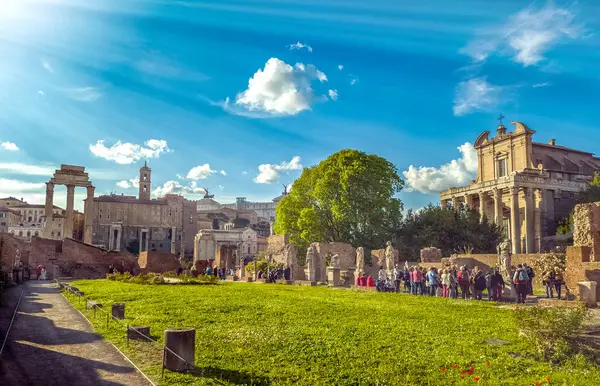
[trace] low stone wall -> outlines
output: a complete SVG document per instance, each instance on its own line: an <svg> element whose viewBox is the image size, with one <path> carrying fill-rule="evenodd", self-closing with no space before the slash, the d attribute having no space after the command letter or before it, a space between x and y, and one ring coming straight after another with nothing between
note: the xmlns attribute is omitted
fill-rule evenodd
<svg viewBox="0 0 600 386"><path fill-rule="evenodd" d="M596 295L598 300L600 298L600 262L590 261L592 254L592 249L588 246L573 246L567 248L567 266L564 279L570 291L579 296L579 287L578 282L585 281L594 281L599 284L596 288Z"/></svg>
<svg viewBox="0 0 600 386"><path fill-rule="evenodd" d="M160 273L171 271L177 271L181 267L179 259L177 256L167 252L148 251L139 253L138 264L141 272L145 273L149 272Z"/></svg>
<svg viewBox="0 0 600 386"><path fill-rule="evenodd" d="M328 243L322 242L311 243L316 248L319 255L321 259L325 259L327 254L333 255L337 254L339 255L340 267L343 270L351 268L354 269L356 266L356 249L351 245L346 243L336 242L330 242Z"/></svg>

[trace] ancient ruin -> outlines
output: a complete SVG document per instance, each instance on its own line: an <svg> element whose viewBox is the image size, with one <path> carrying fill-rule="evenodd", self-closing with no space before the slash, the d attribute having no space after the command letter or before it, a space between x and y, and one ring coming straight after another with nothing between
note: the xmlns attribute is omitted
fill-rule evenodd
<svg viewBox="0 0 600 386"><path fill-rule="evenodd" d="M55 185L66 185L67 189L66 216L64 228L64 233L65 237L73 238L74 195L75 187L85 187L87 190L87 197L85 201L84 214L84 241L87 245L92 243L92 228L93 210L92 206L95 188L89 179L84 167L62 164L60 169L55 171L54 175L46 185L45 212L45 220L42 237L47 238L52 238L52 224L54 220L54 207L53 203L54 189Z"/></svg>

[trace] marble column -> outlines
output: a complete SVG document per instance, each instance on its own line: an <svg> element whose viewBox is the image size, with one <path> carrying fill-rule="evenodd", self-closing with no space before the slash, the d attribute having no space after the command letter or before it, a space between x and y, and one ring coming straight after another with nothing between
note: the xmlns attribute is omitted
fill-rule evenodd
<svg viewBox="0 0 600 386"><path fill-rule="evenodd" d="M452 197L452 202L453 210L458 211L460 207L460 202L458 197Z"/></svg>
<svg viewBox="0 0 600 386"><path fill-rule="evenodd" d="M515 187L510 188L511 200L511 216L510 221L512 250L513 254L517 254L521 253L521 238L520 234L521 229L521 225L519 209L519 188Z"/></svg>
<svg viewBox="0 0 600 386"><path fill-rule="evenodd" d="M45 218L44 229L42 233L44 238L50 238L52 226L53 216L53 201L54 187L54 183L50 182L46 182L46 193L45 210L45 214L44 212Z"/></svg>
<svg viewBox="0 0 600 386"><path fill-rule="evenodd" d="M502 193L501 189L495 188L494 190L493 188L494 210L494 221L497 225L501 227L503 223L503 215L502 210L503 206L502 199Z"/></svg>
<svg viewBox="0 0 600 386"><path fill-rule="evenodd" d="M480 192L478 193L479 197L479 203L480 219L483 223L483 221L486 215L486 196L484 192Z"/></svg>
<svg viewBox="0 0 600 386"><path fill-rule="evenodd" d="M533 188L524 188L525 194L525 218L526 240L526 254L535 253L535 228L534 211L534 207Z"/></svg>
<svg viewBox="0 0 600 386"><path fill-rule="evenodd" d="M535 231L534 236L535 234L535 244L536 252L541 252L542 242L542 229L543 207L544 203L543 196L543 191L540 189L535 189L534 193L535 211L535 225L534 227Z"/></svg>
<svg viewBox="0 0 600 386"><path fill-rule="evenodd" d="M473 196L470 194L465 194L464 197L465 204L467 208L472 210L473 208Z"/></svg>
<svg viewBox="0 0 600 386"><path fill-rule="evenodd" d="M170 253L174 255L176 254L176 245L177 233L177 229L176 227L172 227L171 230L171 248Z"/></svg>
<svg viewBox="0 0 600 386"><path fill-rule="evenodd" d="M74 201L74 197L75 185L67 185L67 192L66 211L66 215L64 227L64 238L73 238L73 221Z"/></svg>
<svg viewBox="0 0 600 386"><path fill-rule="evenodd" d="M117 246L116 250L119 251L121 251L122 232L122 228L120 227L118 228L117 239Z"/></svg>
<svg viewBox="0 0 600 386"><path fill-rule="evenodd" d="M93 202L95 187L93 186L87 186L87 197L85 201L84 214L84 243L88 244L92 244L93 240L92 235L93 237Z"/></svg>

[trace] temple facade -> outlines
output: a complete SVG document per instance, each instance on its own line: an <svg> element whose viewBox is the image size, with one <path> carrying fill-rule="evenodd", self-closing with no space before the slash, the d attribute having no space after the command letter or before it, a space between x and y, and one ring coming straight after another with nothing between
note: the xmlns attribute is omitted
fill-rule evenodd
<svg viewBox="0 0 600 386"><path fill-rule="evenodd" d="M490 138L490 132L486 131L479 135L474 145L478 153L478 177L467 186L451 188L440 193L442 207L465 205L472 209L478 210L482 218L500 225L507 238L511 240L513 253L531 253L542 252L542 238L555 235L558 222L570 214L576 203L578 193L587 186L596 171L600 171L600 159L591 153L577 150L557 145L554 139L546 143L533 142L534 131L521 122L511 122L516 128L510 133L500 122L494 138Z"/></svg>

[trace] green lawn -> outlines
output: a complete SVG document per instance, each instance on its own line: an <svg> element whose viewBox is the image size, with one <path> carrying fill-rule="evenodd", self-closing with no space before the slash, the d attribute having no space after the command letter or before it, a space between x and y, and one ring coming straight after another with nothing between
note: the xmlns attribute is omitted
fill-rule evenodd
<svg viewBox="0 0 600 386"><path fill-rule="evenodd" d="M161 343L163 331L168 328L183 327L196 327L196 365L201 369L197 373L184 375L167 371L160 384L231 384L316 385L451 385L455 384L522 385L547 384L545 378L550 377L552 385L593 385L600 377L600 370L579 356L559 367L531 359L531 349L519 338L511 310L497 307L490 303L313 287L240 283L201 286L165 285L140 285L101 280L73 282L89 298L99 301L109 312L112 302L125 302L127 322L131 325L148 325ZM99 313L94 322L96 330L128 354L153 380L160 380L161 349L149 343L132 343L127 347L123 328L113 321L107 329L105 317ZM460 370L468 370L475 365L473 374L460 379ZM485 342L491 338L506 341L505 345L493 345Z"/></svg>

